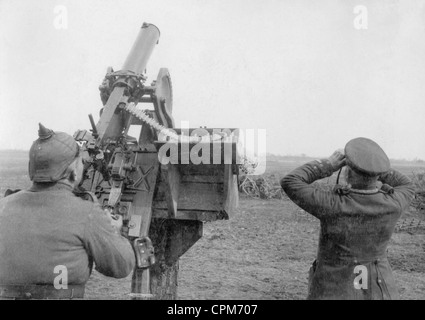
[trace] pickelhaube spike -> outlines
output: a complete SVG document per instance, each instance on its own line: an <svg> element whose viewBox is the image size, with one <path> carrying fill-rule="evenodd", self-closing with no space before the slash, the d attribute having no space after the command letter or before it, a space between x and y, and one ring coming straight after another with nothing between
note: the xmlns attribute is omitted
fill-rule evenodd
<svg viewBox="0 0 425 320"><path fill-rule="evenodd" d="M48 129L45 127L40 123L39 122L39 127L38 134L40 139L44 140L50 138L53 134L54 132L50 129Z"/></svg>

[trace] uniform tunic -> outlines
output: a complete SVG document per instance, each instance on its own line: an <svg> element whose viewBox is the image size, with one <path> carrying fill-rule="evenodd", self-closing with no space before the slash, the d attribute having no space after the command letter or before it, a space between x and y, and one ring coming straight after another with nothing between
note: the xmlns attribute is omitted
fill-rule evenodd
<svg viewBox="0 0 425 320"><path fill-rule="evenodd" d="M328 160L310 162L296 169L281 180L282 187L289 197L300 207L320 220L320 234L317 257L310 270L308 299L399 299L398 291L395 284L390 265L387 259L387 246L401 213L407 209L414 196L414 187L408 178L395 170L391 170L387 173L380 176L380 181L392 192L386 192L382 190L364 192L348 189L343 192L337 192L316 186L311 182L333 175L333 170ZM366 279L359 281L360 277Z"/></svg>
<svg viewBox="0 0 425 320"><path fill-rule="evenodd" d="M117 230L111 226L110 221L98 204L80 199L73 194L70 186L60 182L45 188L40 184L35 185L29 190L16 193L0 200L0 285L17 284L54 284L54 278L63 273L64 268L59 266L66 266L69 285L84 285L89 278L94 261L96 270L107 276L118 278L126 277L133 269L135 262L134 253L131 245L127 239L121 236Z"/></svg>

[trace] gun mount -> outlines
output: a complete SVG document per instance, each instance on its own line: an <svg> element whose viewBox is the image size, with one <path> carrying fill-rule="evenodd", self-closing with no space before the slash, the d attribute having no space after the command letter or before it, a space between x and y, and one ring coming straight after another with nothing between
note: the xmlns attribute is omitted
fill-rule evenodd
<svg viewBox="0 0 425 320"><path fill-rule="evenodd" d="M238 129L208 129L204 128L175 129L172 114L172 85L168 69L161 68L155 81L147 85L145 71L147 63L160 35L158 28L151 24L144 23L121 70L116 72L110 67L99 89L103 105L98 123L89 115L92 131L78 130L73 137L82 143L89 156L85 162L84 178L80 187L94 193L103 208L123 217L123 233L132 243L135 250L137 265L133 273L131 292L133 299L168 299L176 297L176 288L178 260L192 245L202 237L203 222L228 219L238 204L237 176L238 172L237 159ZM129 136L129 129L137 126L141 130L138 138ZM141 105L152 104L154 110L142 109Z"/></svg>

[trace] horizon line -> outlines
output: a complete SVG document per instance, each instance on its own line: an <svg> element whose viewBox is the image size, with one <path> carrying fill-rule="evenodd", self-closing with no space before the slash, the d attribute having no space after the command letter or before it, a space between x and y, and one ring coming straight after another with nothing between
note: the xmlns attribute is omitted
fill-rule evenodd
<svg viewBox="0 0 425 320"><path fill-rule="evenodd" d="M270 152L266 153L266 158L271 156L280 157L293 157L304 158L323 159L328 157L322 156L313 156L306 154L285 154L269 153ZM425 162L425 160L420 158L409 159L401 158L390 158L390 161L395 161L416 162ZM0 152L29 152L29 150L23 149L0 148Z"/></svg>

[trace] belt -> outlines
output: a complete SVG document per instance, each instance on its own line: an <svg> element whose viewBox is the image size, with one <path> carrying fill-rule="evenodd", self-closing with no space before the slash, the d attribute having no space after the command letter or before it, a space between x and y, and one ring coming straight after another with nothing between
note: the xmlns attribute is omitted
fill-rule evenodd
<svg viewBox="0 0 425 320"><path fill-rule="evenodd" d="M0 285L0 299L4 298L9 299L64 299L83 298L84 294L85 286L83 285L68 285L68 289L57 289L50 285Z"/></svg>
<svg viewBox="0 0 425 320"><path fill-rule="evenodd" d="M380 255L382 254L374 256L366 257L343 257L339 256L335 257L326 257L320 256L316 258L317 262L322 262L328 265L332 265L339 266L354 264L354 265L371 263L388 262L386 254Z"/></svg>

